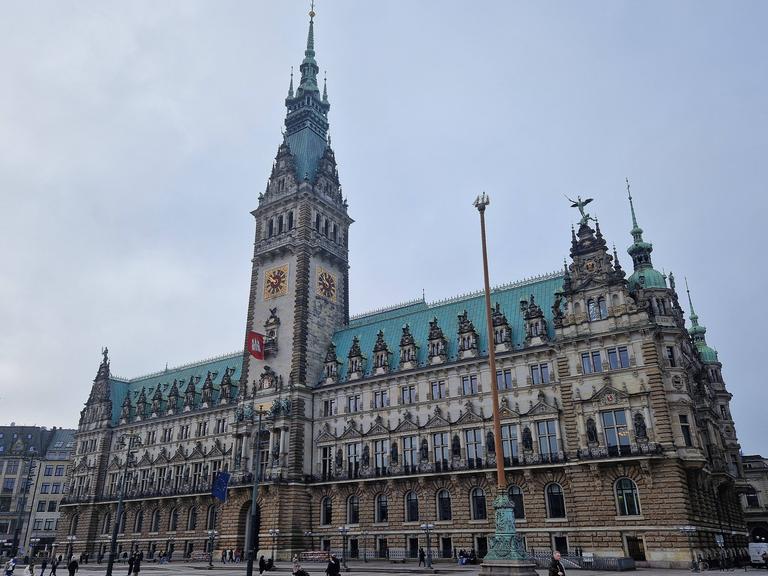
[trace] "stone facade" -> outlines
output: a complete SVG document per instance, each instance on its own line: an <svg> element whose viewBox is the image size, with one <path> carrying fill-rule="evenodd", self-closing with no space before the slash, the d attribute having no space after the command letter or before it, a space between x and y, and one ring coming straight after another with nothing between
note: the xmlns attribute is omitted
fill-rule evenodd
<svg viewBox="0 0 768 576"><path fill-rule="evenodd" d="M750 542L768 542L768 459L758 455L743 455L744 478L749 485L742 496L742 502L745 519L750 535Z"/></svg>
<svg viewBox="0 0 768 576"><path fill-rule="evenodd" d="M584 209L591 200L573 201L582 218L571 234L570 260L563 271L493 289L493 342L488 342L482 293L437 302L417 301L349 318L348 246L349 219L327 130L328 96L318 88L312 21L298 89L289 84L285 136L254 214L256 228L244 351L129 380L112 377L106 351L79 424L71 490L58 537L76 535L74 550L105 553L125 472L125 518L118 532L119 549L168 550L193 557L209 548L209 531L217 530L214 550L246 548L253 476L259 474L257 550L265 554L276 544L280 560L307 549L345 549L348 555L410 556L426 543L421 523L435 523L433 546L443 557L474 548L482 557L493 529L491 503L496 494L494 444L502 442L510 498L516 504L517 525L529 551L581 551L612 556L630 556L654 566L685 566L694 552L705 556L718 553L719 538L730 556L743 555L747 535L738 495L746 486L721 365L690 303L690 330L686 326L673 275L665 276L652 267L652 245L643 240L630 194L633 273L627 279L614 249L611 253L596 221ZM224 470L232 476L225 504L210 496L213 479ZM502 438L493 435L491 391L494 380L499 388ZM254 332L264 334L264 358L253 346ZM490 373L487 359L492 346L497 360L497 374ZM125 438L140 438L129 456Z"/></svg>

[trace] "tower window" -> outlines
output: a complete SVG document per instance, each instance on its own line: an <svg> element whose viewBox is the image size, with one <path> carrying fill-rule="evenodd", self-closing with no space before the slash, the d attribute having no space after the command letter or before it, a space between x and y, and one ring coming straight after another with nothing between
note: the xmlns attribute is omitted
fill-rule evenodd
<svg viewBox="0 0 768 576"><path fill-rule="evenodd" d="M315 220L315 230L318 232L320 232L321 220L320 214L317 214Z"/></svg>
<svg viewBox="0 0 768 576"><path fill-rule="evenodd" d="M684 443L686 447L691 447L693 446L691 433L689 420L687 415L681 414L679 416L681 431L683 437Z"/></svg>
<svg viewBox="0 0 768 576"><path fill-rule="evenodd" d="M270 238L274 235L274 223L272 219L270 219L268 223L268 232L267 237Z"/></svg>
<svg viewBox="0 0 768 576"><path fill-rule="evenodd" d="M334 242L337 242L337 227L335 223L334 223L332 227L332 238Z"/></svg>
<svg viewBox="0 0 768 576"><path fill-rule="evenodd" d="M287 218L288 226L288 230L289 230L293 229L294 225L294 218L293 211L289 211Z"/></svg>
<svg viewBox="0 0 768 576"><path fill-rule="evenodd" d="M278 234L283 233L284 221L283 215L279 215L281 216L278 216L278 222L277 226L278 230Z"/></svg>

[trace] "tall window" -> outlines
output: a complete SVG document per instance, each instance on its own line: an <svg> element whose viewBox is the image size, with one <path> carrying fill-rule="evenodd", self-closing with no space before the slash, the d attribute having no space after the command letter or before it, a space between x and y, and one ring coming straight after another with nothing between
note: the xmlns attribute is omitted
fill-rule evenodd
<svg viewBox="0 0 768 576"><path fill-rule="evenodd" d="M487 519L486 498L484 490L481 488L477 487L472 489L470 495L472 520L483 520Z"/></svg>
<svg viewBox="0 0 768 576"><path fill-rule="evenodd" d="M478 383L476 375L468 375L466 376L462 376L462 394L467 395L478 394Z"/></svg>
<svg viewBox="0 0 768 576"><path fill-rule="evenodd" d="M102 530L102 534L106 534L110 533L111 529L111 514L107 513L104 517L103 519Z"/></svg>
<svg viewBox="0 0 768 576"><path fill-rule="evenodd" d="M411 404L416 402L416 385L409 385L401 388L401 404Z"/></svg>
<svg viewBox="0 0 768 576"><path fill-rule="evenodd" d="M621 478L615 482L616 499L618 510L620 516L635 516L640 514L639 497L637 487L634 481L628 478Z"/></svg>
<svg viewBox="0 0 768 576"><path fill-rule="evenodd" d="M322 499L321 506L321 512L320 525L330 525L332 522L332 501L330 497L327 496Z"/></svg>
<svg viewBox="0 0 768 576"><path fill-rule="evenodd" d="M610 369L628 368L630 365L628 350L626 346L618 346L620 347L610 348L607 350Z"/></svg>
<svg viewBox="0 0 768 576"><path fill-rule="evenodd" d="M434 459L436 467L447 468L448 462L450 457L449 433L445 432L433 434Z"/></svg>
<svg viewBox="0 0 768 576"><path fill-rule="evenodd" d="M331 477L333 473L333 448L329 446L321 447L321 468L323 480Z"/></svg>
<svg viewBox="0 0 768 576"><path fill-rule="evenodd" d="M588 300L587 307L589 320L593 321L602 319L607 318L608 314L606 302L604 298L601 297L596 300L592 299Z"/></svg>
<svg viewBox="0 0 768 576"><path fill-rule="evenodd" d="M206 530L214 530L216 525L216 509L215 505L210 505L207 510L206 525Z"/></svg>
<svg viewBox="0 0 768 576"><path fill-rule="evenodd" d="M681 431L684 441L686 447L691 447L693 446L690 426L688 416L683 414L679 414L679 419Z"/></svg>
<svg viewBox="0 0 768 576"><path fill-rule="evenodd" d="M288 226L288 230L289 230L293 229L294 225L294 216L293 211L289 211L287 217Z"/></svg>
<svg viewBox="0 0 768 576"><path fill-rule="evenodd" d="M546 384L550 382L549 365L545 363L541 364L534 365L530 367L532 381L533 385Z"/></svg>
<svg viewBox="0 0 768 576"><path fill-rule="evenodd" d="M503 452L505 460L505 465L509 465L515 461L518 457L518 444L517 425L513 424L509 424L501 426Z"/></svg>
<svg viewBox="0 0 768 576"><path fill-rule="evenodd" d="M675 351L673 346L666 346L666 357L670 367L676 367L676 364Z"/></svg>
<svg viewBox="0 0 768 576"><path fill-rule="evenodd" d="M375 522L379 523L388 522L388 497L384 494L380 494L376 497L375 506Z"/></svg>
<svg viewBox="0 0 768 576"><path fill-rule="evenodd" d="M346 445L347 451L347 458L348 474L349 478L357 478L359 470L360 450L360 443L352 443Z"/></svg>
<svg viewBox="0 0 768 576"><path fill-rule="evenodd" d="M437 494L437 519L440 521L452 520L451 496L447 489L441 489Z"/></svg>
<svg viewBox="0 0 768 576"><path fill-rule="evenodd" d="M178 508L173 508L170 513L169 520L168 531L176 531L178 526Z"/></svg>
<svg viewBox="0 0 768 576"><path fill-rule="evenodd" d="M359 499L356 495L351 495L347 500L347 523L352 524L359 524Z"/></svg>
<svg viewBox="0 0 768 576"><path fill-rule="evenodd" d="M383 473L386 469L388 465L389 453L389 442L388 438L383 440L377 440L373 442L374 450L374 465L377 472Z"/></svg>
<svg viewBox="0 0 768 576"><path fill-rule="evenodd" d="M362 409L361 394L351 395L347 396L348 405L347 410L348 413L356 412Z"/></svg>
<svg viewBox="0 0 768 576"><path fill-rule="evenodd" d="M191 507L188 513L187 530L195 530L197 521L197 510L195 507Z"/></svg>
<svg viewBox="0 0 768 576"><path fill-rule="evenodd" d="M380 390L374 392L374 408L381 408L385 407L389 405L388 390Z"/></svg>
<svg viewBox="0 0 768 576"><path fill-rule="evenodd" d="M515 485L510 485L508 489L508 496L514 506L514 513L516 518L521 519L525 519L525 512L523 492L519 486Z"/></svg>
<svg viewBox="0 0 768 576"><path fill-rule="evenodd" d="M557 420L537 421L537 427L539 446L539 451L542 456L556 457L558 453L557 437L556 432L557 424Z"/></svg>
<svg viewBox="0 0 768 576"><path fill-rule="evenodd" d="M582 369L584 374L602 372L602 361L599 351L590 352L586 352L582 353Z"/></svg>
<svg viewBox="0 0 768 576"><path fill-rule="evenodd" d="M545 491L546 498L547 518L565 518L566 515L565 510L564 494L561 486L556 483L551 483L546 486Z"/></svg>
<svg viewBox="0 0 768 576"><path fill-rule="evenodd" d="M135 516L134 522L134 526L133 533L140 533L143 527L144 513L140 509Z"/></svg>
<svg viewBox="0 0 768 576"><path fill-rule="evenodd" d="M505 369L502 371L497 371L496 375L497 385L498 390L512 390L512 369Z"/></svg>
<svg viewBox="0 0 768 576"><path fill-rule="evenodd" d="M408 436L403 439L403 464L407 467L413 467L417 464L418 436Z"/></svg>
<svg viewBox="0 0 768 576"><path fill-rule="evenodd" d="M120 515L119 517L118 524L118 533L122 534L125 533L126 518L126 514L124 510Z"/></svg>
<svg viewBox="0 0 768 576"><path fill-rule="evenodd" d="M445 381L442 380L431 382L431 387L432 399L443 399L447 397L447 394Z"/></svg>
<svg viewBox="0 0 768 576"><path fill-rule="evenodd" d="M629 451L629 437L626 419L626 415L624 410L614 410L601 413L606 444L610 452L615 452L624 453Z"/></svg>
<svg viewBox="0 0 768 576"><path fill-rule="evenodd" d="M160 520L160 509L155 509L152 513L150 524L150 532L159 532Z"/></svg>
<svg viewBox="0 0 768 576"><path fill-rule="evenodd" d="M470 467L475 466L481 466L482 462L482 431L479 429L472 429L470 430L465 430L465 439L467 455L467 459Z"/></svg>
<svg viewBox="0 0 768 576"><path fill-rule="evenodd" d="M336 399L327 399L323 401L323 416L326 417L336 414Z"/></svg>
<svg viewBox="0 0 768 576"><path fill-rule="evenodd" d="M410 491L406 494L405 501L405 511L406 521L410 522L414 522L419 520L419 511L418 498L416 492Z"/></svg>

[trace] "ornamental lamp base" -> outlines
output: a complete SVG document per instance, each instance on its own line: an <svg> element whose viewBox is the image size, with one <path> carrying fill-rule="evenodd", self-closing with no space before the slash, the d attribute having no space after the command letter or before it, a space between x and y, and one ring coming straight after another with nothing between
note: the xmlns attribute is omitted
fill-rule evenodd
<svg viewBox="0 0 768 576"><path fill-rule="evenodd" d="M479 571L479 576L538 576L535 564L524 560L508 560L484 560Z"/></svg>

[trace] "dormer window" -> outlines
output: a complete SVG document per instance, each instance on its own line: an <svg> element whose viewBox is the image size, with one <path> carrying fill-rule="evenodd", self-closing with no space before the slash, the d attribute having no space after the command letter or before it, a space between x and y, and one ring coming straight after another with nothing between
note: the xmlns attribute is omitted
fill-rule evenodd
<svg viewBox="0 0 768 576"><path fill-rule="evenodd" d="M337 238L338 236L337 231L337 227L335 223L332 226L332 238L334 242L337 242Z"/></svg>
<svg viewBox="0 0 768 576"><path fill-rule="evenodd" d="M608 314L605 298L601 297L596 300L594 299L589 299L587 303L588 317L590 321L595 321L607 318Z"/></svg>
<svg viewBox="0 0 768 576"><path fill-rule="evenodd" d="M278 182L278 187L277 185L278 191L284 191L285 189L285 180L284 178L280 178Z"/></svg>

